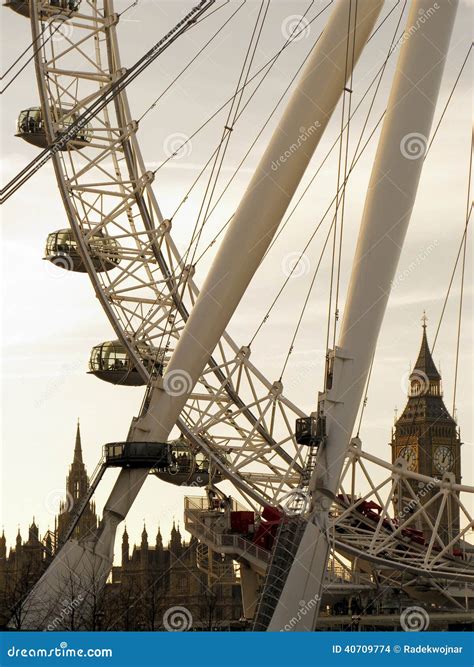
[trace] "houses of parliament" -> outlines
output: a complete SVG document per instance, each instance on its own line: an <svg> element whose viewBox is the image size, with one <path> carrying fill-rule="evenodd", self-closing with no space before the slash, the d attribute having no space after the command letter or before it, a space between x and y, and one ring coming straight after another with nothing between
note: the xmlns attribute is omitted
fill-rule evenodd
<svg viewBox="0 0 474 667"><path fill-rule="evenodd" d="M168 545L164 545L160 529L151 539L144 525L140 544L131 547L126 527L122 537L120 565L114 566L103 595L97 595L97 607L89 614L86 629L80 616L74 614L75 593L72 587L64 602L64 613L51 621L48 630L72 630L77 629L102 630L162 630L167 611L174 608L184 608L193 625L189 629L204 630L239 630L242 611L239 581L236 576L232 560L223 558L223 577L209 585L207 573L199 565L198 541L192 538L189 542L184 541L179 529L173 524ZM23 613L22 604L28 592L50 563L62 536L68 527L73 506L86 493L89 479L82 455L80 426L78 422L73 458L66 480L65 499L60 505L54 531L48 531L44 537L40 537L38 526L33 518L25 540L18 530L14 547L8 550L4 532L0 538L0 626L5 627L7 623L21 630ZM92 500L87 506L75 530L74 537L84 538L99 526L94 504Z"/></svg>
<svg viewBox="0 0 474 667"><path fill-rule="evenodd" d="M64 618L52 619L50 630L73 629L108 630L166 630L166 615L170 608L183 609L192 617L192 628L198 630L242 630L244 625L239 581L231 557L219 556L221 577L210 582L204 556L196 539L185 542L174 523L169 542L165 547L159 528L155 536L150 536L144 526L140 545L131 546L126 528L123 533L120 565L114 565L104 593L98 590L90 627L85 628L70 606L74 603L74 590L64 602L65 608ZM458 484L461 480L461 444L458 427L444 404L440 374L433 360L428 341L426 319L423 318L422 339L416 363L410 375L406 406L394 426L390 444L393 463L403 458L410 470L431 477L452 476ZM50 563L70 522L72 508L87 492L89 480L82 456L80 427L78 423L73 458L66 480L66 498L60 506L54 529L41 538L34 519L25 540L18 531L15 544L8 552L4 533L0 538L0 625L10 624L21 630L22 618L22 603L31 587ZM433 499L432 490L404 486L394 496L393 516L402 517L412 510L412 498L417 495L427 507L425 517L418 519L415 527L428 538L437 517L439 531L446 543L450 541L452 532L459 529L459 508L446 503L439 518L439 501ZM76 528L74 536L79 540L97 528L98 520L94 503L90 500ZM333 609L329 613L345 613L349 610L368 608L373 602L360 596L355 600L351 598L338 603L341 611ZM396 591L392 591L389 607L397 608Z"/></svg>

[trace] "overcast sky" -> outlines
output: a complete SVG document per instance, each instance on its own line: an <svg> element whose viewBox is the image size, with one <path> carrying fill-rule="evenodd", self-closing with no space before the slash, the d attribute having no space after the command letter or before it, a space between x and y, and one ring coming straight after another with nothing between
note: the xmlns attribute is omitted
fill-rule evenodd
<svg viewBox="0 0 474 667"><path fill-rule="evenodd" d="M90 347L114 335L85 275L63 272L42 260L47 233L67 225L50 163L2 207L2 488L2 520L10 545L20 523L24 537L34 514L43 534L51 526L72 457L76 420L80 416L85 462L92 473L104 442L125 439L131 419L138 411L144 390L110 386L86 373ZM466 209L471 125L471 68L470 64L463 74L425 164L417 200L378 346L361 434L365 449L389 460L389 442L395 407L404 408L407 373L419 350L423 310L428 315L428 336L432 343L463 229ZM251 0L141 124L138 136L147 166L156 168L166 157L166 150L176 133L190 136L233 92L260 2ZM247 344L282 284L288 255L299 253L336 192L337 154L335 150L258 272L230 325L237 344ZM285 394L306 411L314 410L317 391L322 388L330 256L324 261L284 379ZM220 183L223 187L327 21L326 10L278 61L234 131ZM323 234L318 234L306 253L303 275L292 279L252 347L252 360L271 381L278 378L321 249ZM141 114L240 3L235 0L174 45L147 70L129 90L133 118ZM118 28L123 65L131 65L191 7L193 2L139 0L137 7L126 13ZM153 185L165 217L172 214L218 142L225 118L221 113L191 144L184 154L161 168ZM31 64L2 98L2 185L35 156L36 149L14 137L16 115L21 109L39 104L34 74ZM468 247L457 403L457 412L463 440L462 461L465 484L472 480L472 256ZM159 522L166 537L174 517L181 521L185 491L149 478L126 522L131 541L138 541L144 518L152 538ZM342 307L378 133L376 133L354 172L347 193L341 293ZM312 18L328 3L272 0L255 61L257 70L283 45L288 24L311 5L307 18ZM353 107L358 103L385 56L404 2L386 1L382 16L398 5L364 53L354 74ZM452 409L457 319L460 293L458 272L442 324L434 356L443 376L446 405ZM210 221L200 246L204 248L235 208L281 112L281 105ZM471 19L469 3L461 2L435 117L436 124L469 47ZM30 41L28 21L2 7L2 72ZM181 249L187 246L204 180L174 220L173 237ZM339 105L302 183L302 191L337 136L342 113ZM384 110L395 62L391 57L368 126L370 131ZM351 124L351 150L356 145L368 107L364 103ZM117 474L109 470L95 500L101 508ZM196 281L201 284L217 245L198 263ZM122 11L130 2L119 0L116 11Z"/></svg>

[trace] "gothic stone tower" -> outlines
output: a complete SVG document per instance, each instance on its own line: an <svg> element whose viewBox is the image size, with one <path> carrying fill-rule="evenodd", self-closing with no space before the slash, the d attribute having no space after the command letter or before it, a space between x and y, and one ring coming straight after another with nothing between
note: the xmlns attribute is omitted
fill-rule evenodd
<svg viewBox="0 0 474 667"><path fill-rule="evenodd" d="M89 482L86 468L83 462L80 426L78 421L73 459L66 481L66 499L61 503L60 512L57 518L57 537L56 544L60 540L70 523L72 510L75 504L87 493ZM95 509L95 505L92 500L88 504L74 532L73 536L77 539L83 537L97 528L98 521Z"/></svg>
<svg viewBox="0 0 474 667"><path fill-rule="evenodd" d="M454 475L456 482L461 482L460 438L456 423L448 411L443 401L441 377L434 363L428 343L426 329L426 319L424 315L421 348L414 368L409 377L408 401L403 412L396 422L392 436L392 463L401 458L405 459L409 470L428 476L441 478L445 475ZM438 530L438 534L445 543L449 542L453 533L459 531L459 507L450 497L443 510ZM399 488L395 498L395 516L405 519L414 512L416 505L408 487L404 485ZM443 500L439 498L431 503L426 511L429 517L429 521L422 517L415 520L413 527L423 531L427 539L433 533L429 522L434 526ZM433 490L424 486L422 482L413 482L409 485L415 497L420 499L425 506L435 494Z"/></svg>

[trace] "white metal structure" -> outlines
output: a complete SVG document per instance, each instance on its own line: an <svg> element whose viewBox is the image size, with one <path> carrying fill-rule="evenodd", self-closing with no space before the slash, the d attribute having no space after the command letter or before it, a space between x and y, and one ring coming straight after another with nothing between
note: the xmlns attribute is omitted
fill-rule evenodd
<svg viewBox="0 0 474 667"><path fill-rule="evenodd" d="M369 185L340 336L339 345L333 353L330 362L331 383L319 399L319 412L326 417L327 441L320 454L310 484L316 519L308 523L279 603L269 627L270 631L282 627L290 609L297 609L298 600L320 599L329 547L327 536L327 515L322 506L322 498L337 491L342 470L373 356L415 199L423 160L407 160L402 148L403 143L410 134L429 137L458 3L444 3L419 29L419 33L406 40L402 45L383 127ZM429 0L415 0L412 4L407 26L414 25L418 17L430 9ZM315 611L306 615L293 629L313 629L318 610L315 606Z"/></svg>
<svg viewBox="0 0 474 667"><path fill-rule="evenodd" d="M185 265L172 239L170 221L164 220L152 188L153 174L145 169L137 141L137 125L131 117L124 91L113 105L108 105L96 118L90 129L90 142L86 150L61 152L53 156L58 183L72 229L96 293L116 333L146 382L150 379L139 345L158 348L170 336L168 352L173 351L199 293L193 279L193 268ZM304 468L304 455L294 443L293 419L304 414L282 394L282 388L267 380L250 361L250 349L239 347L225 332L176 423L192 444L208 453L217 467L225 468L225 474L250 498L258 503L275 501L284 490L298 485L298 476ZM116 36L117 16L108 0L103 3L91 3L84 14L79 10L70 20L75 31L62 42L47 41L37 62L38 83L48 137L54 138L60 119L53 115L80 113L120 75L121 68ZM97 271L90 249L91 241L100 231L117 245L118 266L112 271ZM191 387L187 374L176 374L168 378L171 393L186 395ZM38 40L43 26L42 5L31 3L32 36ZM247 476L256 459L256 446L266 474ZM71 70L69 63L73 53L78 69ZM226 454L225 467L221 455Z"/></svg>
<svg viewBox="0 0 474 667"><path fill-rule="evenodd" d="M224 330L268 247L345 86L348 72L344 68L348 38L352 39L355 65L380 12L383 0L360 0L356 3L337 3L322 37L314 49L282 119L222 243L200 295L193 279L193 269L182 260L172 239L172 224L163 218L152 188L153 174L146 170L138 144L138 124L132 119L124 90L96 116L88 131L89 142L78 150L74 143L52 156L58 184L77 246L96 293L118 337L149 387L141 414L131 426L129 441L165 441L175 424L195 449L203 452L254 508L282 503L288 494L306 485L309 475L307 449L294 441L294 421L305 414L284 395L282 385L266 379L250 360L250 349L237 345ZM316 557L308 550L315 567L316 588L308 587L295 566L282 600L286 608L316 592L324 574L329 546L348 557L356 555L389 577L416 568L470 579L464 563L451 558L449 544L435 550L432 544L424 561L414 543L401 543L403 526L387 534L390 499L381 503L384 509L379 525L361 528L354 491L343 490L344 470L365 460L386 470L388 479L411 476L407 470L364 455L356 445L349 448L351 432L400 251L388 252L382 239L393 224L402 246L422 162L408 162L395 153L403 133L415 131L428 135L442 69L442 59L421 87L434 103L424 109L421 93L394 90L401 102L417 110L417 123L392 101L393 110L386 122L373 179L397 166L397 187L406 188L408 205L399 207L387 179L374 187L366 208L350 296L340 343L333 356L333 385L319 403L328 418L328 441L315 470L312 486L316 525L310 523L304 540L314 541L314 531L324 531ZM46 39L45 22L53 31L57 14L48 3L29 0L32 36L41 46L36 57L37 82L48 142L52 142L58 130L95 100L122 74L115 27L118 20L111 1L85 2L66 17L74 30L60 42ZM100 532L80 544L70 539L31 594L24 627L40 628L62 598L63 581L72 574L86 593L91 581L104 581L112 564L115 533L139 491L149 470L123 470L106 505ZM400 58L417 81L433 59L433 50L446 51L456 3L449 4L422 27L435 46L428 48L419 35L405 42ZM143 349L160 349L170 334L169 361L163 378L151 378ZM114 268L100 271L100 254L93 242L100 235L114 243ZM302 128L312 128L305 146L275 172L270 167L297 140ZM473 490L444 479L439 488L455 495ZM380 283L364 284L367 269L380 275ZM411 13L429 8L426 0L415 0ZM379 258L365 251L379 238ZM382 204L385 218L383 229L375 224ZM278 609L272 627L286 624ZM371 493L380 500L380 487L371 485ZM369 317L358 319L376 301ZM386 292L382 299L376 298L381 284ZM206 326L212 311L213 327ZM335 501L339 492L345 500Z"/></svg>

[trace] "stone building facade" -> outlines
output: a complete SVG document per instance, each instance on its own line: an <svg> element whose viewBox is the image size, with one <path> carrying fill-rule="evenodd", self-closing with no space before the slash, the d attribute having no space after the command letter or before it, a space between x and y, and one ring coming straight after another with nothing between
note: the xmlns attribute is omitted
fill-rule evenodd
<svg viewBox="0 0 474 667"><path fill-rule="evenodd" d="M154 543L150 543L147 531L144 526L140 545L131 546L126 528L123 533L120 564L114 566L104 592L97 598L84 623L71 602L65 601L64 613L57 619L52 619L49 629L56 630L66 629L115 630L172 630L184 623L186 629L222 630L239 629L242 612L240 586L232 560L214 556L217 561L213 570L219 574L209 579L206 566L206 557L196 540L184 541L179 529L174 524L169 542L165 546L159 529ZM19 529L14 546L8 549L5 534L0 536L0 626L9 625L21 630L27 593L50 563L69 524L74 505L87 491L89 480L83 460L80 427L78 423L73 458L66 480L66 495L55 520L54 529L41 536L34 519L28 530L28 536L24 541ZM74 532L74 537L83 538L97 529L98 519L93 502L89 502Z"/></svg>

